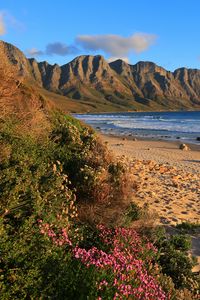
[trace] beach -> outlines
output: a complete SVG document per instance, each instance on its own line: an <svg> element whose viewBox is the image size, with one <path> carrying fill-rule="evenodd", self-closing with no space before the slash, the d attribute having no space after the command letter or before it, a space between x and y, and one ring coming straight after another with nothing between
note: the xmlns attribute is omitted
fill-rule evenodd
<svg viewBox="0 0 200 300"><path fill-rule="evenodd" d="M184 151L179 149L179 144L177 143L160 141L141 141L125 140L119 137L101 136L103 141L107 143L109 149L113 152L116 157L126 156L132 165L135 178L135 181L138 182L138 189L134 196L135 201L139 203L148 202L152 209L159 213L160 219L160 223L165 224L174 224L184 221L196 222L200 221L200 152L196 146L194 150Z"/></svg>
<svg viewBox="0 0 200 300"><path fill-rule="evenodd" d="M149 207L157 216L157 223L168 227L185 221L192 222L200 222L200 146L190 145L191 150L185 151L179 149L180 142L136 140L129 138L116 137L105 135L101 135L101 137L116 158L121 157L127 158L130 162L135 181L138 187L133 195L133 199L138 205L143 206L145 202ZM193 254L197 256L200 264L200 232L192 237Z"/></svg>

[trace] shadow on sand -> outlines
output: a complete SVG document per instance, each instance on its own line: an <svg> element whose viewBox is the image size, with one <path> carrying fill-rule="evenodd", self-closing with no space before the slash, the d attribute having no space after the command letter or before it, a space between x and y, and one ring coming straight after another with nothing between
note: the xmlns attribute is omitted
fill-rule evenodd
<svg viewBox="0 0 200 300"><path fill-rule="evenodd" d="M196 163L200 163L200 160L183 160L186 162Z"/></svg>

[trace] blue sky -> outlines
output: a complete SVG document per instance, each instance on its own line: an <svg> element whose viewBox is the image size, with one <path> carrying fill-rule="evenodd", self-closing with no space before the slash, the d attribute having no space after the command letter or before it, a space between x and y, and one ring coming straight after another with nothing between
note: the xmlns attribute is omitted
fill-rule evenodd
<svg viewBox="0 0 200 300"><path fill-rule="evenodd" d="M84 54L100 54L104 55L106 59L111 60L122 58L133 64L141 60L152 61L160 65L169 70L173 70L183 66L190 68L200 68L200 0L141 0L137 1L131 0L64 0L39 0L31 1L17 0L1 0L0 7L0 38L17 46L29 57L35 56L38 61L46 60L51 63L65 64L76 56Z"/></svg>

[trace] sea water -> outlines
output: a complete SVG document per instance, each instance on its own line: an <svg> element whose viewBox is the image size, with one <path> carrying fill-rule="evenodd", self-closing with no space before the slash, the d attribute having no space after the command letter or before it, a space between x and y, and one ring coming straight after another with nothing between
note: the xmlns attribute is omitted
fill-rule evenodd
<svg viewBox="0 0 200 300"><path fill-rule="evenodd" d="M196 139L200 137L200 111L182 111L178 112L133 112L111 113L75 114L74 116L90 125L95 129L100 131L105 134L132 136L146 139L147 138L159 140L178 140L191 143L200 144L200 142Z"/></svg>

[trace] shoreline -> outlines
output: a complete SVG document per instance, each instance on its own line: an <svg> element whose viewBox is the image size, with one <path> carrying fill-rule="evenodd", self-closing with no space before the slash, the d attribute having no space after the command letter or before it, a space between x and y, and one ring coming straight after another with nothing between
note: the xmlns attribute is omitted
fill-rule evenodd
<svg viewBox="0 0 200 300"><path fill-rule="evenodd" d="M130 136L133 138L144 140L156 140L185 143L192 144L200 146L200 111L190 110L192 111L184 111L177 110L173 111L148 111L146 112L142 111L132 112L128 111L124 112L110 112L79 114L74 114L75 117L86 123L95 130L102 134L126 137Z"/></svg>
<svg viewBox="0 0 200 300"><path fill-rule="evenodd" d="M195 110L191 109L190 111L190 109L186 110L180 110L176 109L178 110L155 110L157 111L153 110L154 111L150 110L144 110L146 111L142 110L141 111L139 110L129 110L125 111L127 110L119 111L110 111L112 112L108 111L104 112L103 111L93 112L85 112L81 113L83 112L78 113L80 112L71 113L72 115L75 114L73 115L79 114L77 115L81 114L79 115L86 114L108 114L113 113L117 114L126 113L144 113L151 112L149 113L160 112L167 112L165 113L170 112L200 112L200 109Z"/></svg>
<svg viewBox="0 0 200 300"><path fill-rule="evenodd" d="M171 141L150 139L139 139L133 136L123 136L102 134L98 131L97 133L101 138L104 142L108 143L108 148L112 151L118 156L124 155L131 158L142 160L151 160L155 161L160 164L165 164L177 167L181 170L199 174L200 177L200 145L185 143L189 146L190 150L186 151L178 149L182 141Z"/></svg>
<svg viewBox="0 0 200 300"><path fill-rule="evenodd" d="M179 138L173 139L155 138L149 137L147 136L145 137L132 134L123 134L123 135L112 133L103 133L97 128L94 129L100 136L105 137L116 138L124 140L135 141L153 142L167 143L177 145L179 146L181 144L187 144L190 148L190 150L195 151L200 151L200 141L195 143L191 143L190 141L178 139Z"/></svg>

